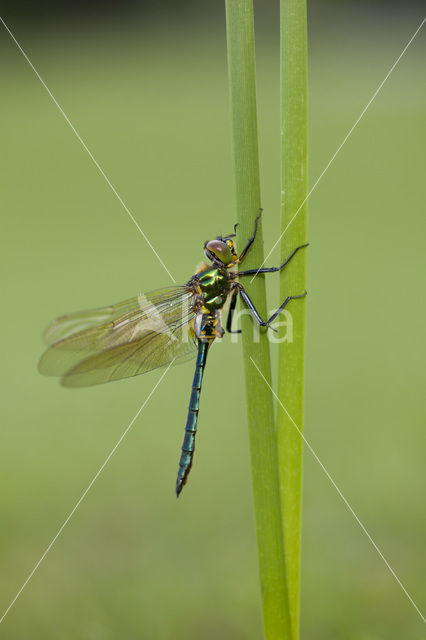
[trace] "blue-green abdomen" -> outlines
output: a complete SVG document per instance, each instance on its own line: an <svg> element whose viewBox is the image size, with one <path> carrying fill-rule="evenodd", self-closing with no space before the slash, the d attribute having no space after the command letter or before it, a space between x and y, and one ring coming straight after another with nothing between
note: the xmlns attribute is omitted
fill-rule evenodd
<svg viewBox="0 0 426 640"><path fill-rule="evenodd" d="M184 439L182 447L182 451L179 463L179 467L176 485L176 492L178 497L186 481L192 466L195 444L195 439L197 427L200 395L201 391L202 380L206 362L207 354L210 343L199 341L197 358L190 400L189 405Z"/></svg>

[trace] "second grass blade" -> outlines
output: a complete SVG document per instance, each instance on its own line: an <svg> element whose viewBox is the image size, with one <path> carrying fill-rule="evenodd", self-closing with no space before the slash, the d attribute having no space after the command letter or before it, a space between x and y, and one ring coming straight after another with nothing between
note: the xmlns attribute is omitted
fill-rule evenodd
<svg viewBox="0 0 426 640"><path fill-rule="evenodd" d="M282 197L282 228L281 255L283 260L298 246L306 243L307 221L305 200L307 196L307 45L306 0L281 0L281 111L282 177L281 189ZM293 339L280 343L279 348L278 396L288 414L278 404L277 411L277 435L285 557L292 632L292 640L297 640L299 636L302 476L303 441L293 423L292 418L299 429L303 429L304 356L305 303L305 299L292 301L287 309L291 314ZM302 249L281 273L280 281L282 301L288 295L302 294L306 287L306 249Z"/></svg>

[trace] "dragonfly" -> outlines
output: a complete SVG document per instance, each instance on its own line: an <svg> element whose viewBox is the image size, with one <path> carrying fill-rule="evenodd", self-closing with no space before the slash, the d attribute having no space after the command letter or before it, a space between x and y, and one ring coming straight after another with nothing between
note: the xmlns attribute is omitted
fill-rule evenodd
<svg viewBox="0 0 426 640"><path fill-rule="evenodd" d="M287 297L267 321L262 318L240 281L240 277L281 271L298 251L308 245L304 244L295 248L289 257L279 266L236 271L255 240L262 209L255 219L254 232L238 256L234 240L237 224L232 234L221 236L204 243L204 254L210 264L203 262L185 285L171 287L142 294L117 304L58 317L45 329L44 338L48 347L40 359L39 370L44 375L61 377L61 385L72 388L85 387L136 376L155 369L196 357L195 368L176 483L176 495L179 496L188 478L193 463L202 383L208 352L215 339L223 336L225 332L221 322L223 306L229 300L226 330L230 333L241 333L232 327L237 300L240 296L259 326L272 328L271 323L292 299L304 297L307 292Z"/></svg>

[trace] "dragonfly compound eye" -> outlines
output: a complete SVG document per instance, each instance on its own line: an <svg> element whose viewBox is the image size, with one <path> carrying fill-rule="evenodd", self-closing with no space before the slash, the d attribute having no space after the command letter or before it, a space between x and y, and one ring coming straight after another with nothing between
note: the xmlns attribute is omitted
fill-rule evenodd
<svg viewBox="0 0 426 640"><path fill-rule="evenodd" d="M216 259L226 265L230 264L233 260L234 256L230 246L225 241L219 240L213 240L206 243L205 248L206 256L210 259Z"/></svg>

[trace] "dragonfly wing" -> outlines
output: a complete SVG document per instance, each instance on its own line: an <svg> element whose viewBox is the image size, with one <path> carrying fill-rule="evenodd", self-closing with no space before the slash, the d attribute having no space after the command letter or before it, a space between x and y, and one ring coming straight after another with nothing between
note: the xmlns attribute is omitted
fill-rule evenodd
<svg viewBox="0 0 426 640"><path fill-rule="evenodd" d="M59 335L63 336L51 345L43 355L39 364L39 371L45 375L64 376L84 361L86 372L90 360L95 368L104 369L108 357L114 358L122 356L132 362L138 357L153 365L119 377L128 377L168 363L174 358L181 359L194 350L188 324L194 316L194 291L188 286L165 289L143 294L119 304L91 311L63 316L52 323L45 334L50 341Z"/></svg>
<svg viewBox="0 0 426 640"><path fill-rule="evenodd" d="M196 343L189 330L187 323L170 335L151 331L138 340L125 344L117 346L82 360L63 376L61 382L64 387L84 387L135 376L159 367L165 366L171 362L179 362L193 357L197 354Z"/></svg>
<svg viewBox="0 0 426 640"><path fill-rule="evenodd" d="M134 306L135 297L117 304L90 310L83 311L65 315L57 318L50 323L46 329L43 335L44 342L50 346L75 334L114 320L130 311Z"/></svg>

